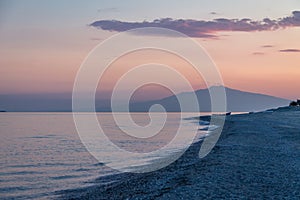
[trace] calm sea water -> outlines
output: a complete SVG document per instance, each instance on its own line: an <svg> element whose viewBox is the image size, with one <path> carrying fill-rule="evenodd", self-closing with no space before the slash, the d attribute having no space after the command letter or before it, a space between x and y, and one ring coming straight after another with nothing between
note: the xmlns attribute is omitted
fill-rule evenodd
<svg viewBox="0 0 300 200"><path fill-rule="evenodd" d="M88 152L77 134L71 113L0 113L0 119L1 147L0 156L0 199L44 199L55 198L58 191L83 187L91 185L97 177L119 172L103 165L103 163L99 162ZM113 122L111 114L101 112L98 116L113 141L117 144L125 148L133 148L138 151L151 151L154 146L164 145L170 137L163 136L152 140L148 143L129 139L116 134L119 129ZM165 124L164 132L173 134L176 130L178 126L176 125L181 116L177 113L170 113L168 116L168 123ZM136 123L140 125L147 125L149 118L148 114L144 113L137 113L132 116ZM134 165L135 161L130 159L118 158L118 155L108 151L104 156L112 156L124 166ZM192 120L186 120L190 127L197 126L200 124ZM139 160L144 160L145 164L151 163L151 159L157 159L157 157L149 158L139 158ZM180 148L180 144L169 151L175 151ZM191 113L189 117L200 116L196 113ZM158 155L162 157L167 155Z"/></svg>

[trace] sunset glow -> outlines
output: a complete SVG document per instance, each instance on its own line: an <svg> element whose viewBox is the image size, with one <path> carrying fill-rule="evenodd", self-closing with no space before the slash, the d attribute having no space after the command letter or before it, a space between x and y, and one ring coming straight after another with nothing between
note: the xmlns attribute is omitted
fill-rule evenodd
<svg viewBox="0 0 300 200"><path fill-rule="evenodd" d="M0 32L0 39L1 43L0 52L0 73L2 74L0 82L0 94L27 94L50 93L71 93L74 80L79 67L90 50L102 41L118 32L103 30L88 25L100 19L111 19L115 15L114 20L141 22L141 18L130 15L130 8L123 5L114 9L105 4L99 4L95 1L92 6L81 7L77 1L65 18L61 10L53 10L53 14L45 12L46 6L34 1L21 2L17 4L12 1L4 1L1 11ZM300 84L300 42L299 38L300 28L296 23L293 27L286 26L274 30L250 31L215 31L207 34L213 34L214 38L198 36L193 37L199 44L204 47L221 72L225 86L242 90L267 94L290 99L300 98L299 88ZM193 17L197 20L211 20L219 18L230 19L240 19L249 18L255 21L260 21L267 17L273 20L281 20L292 16L300 5L298 1L285 1L284 7L279 1L264 1L273 4L269 10L264 10L267 5L262 3L262 7L250 15L249 10L255 3L254 1L248 5L237 3L240 9L230 10L223 4L223 12L217 10L207 1L203 1L204 8L201 13L191 10L188 18L185 11L178 15L172 12L164 12L170 10L167 5L163 5L154 16L170 17L174 19L189 19ZM150 57L157 57L154 52L144 52L144 56L131 57L114 64L118 67L113 72L116 77L125 67L134 64L151 62ZM175 61L169 56L164 56L163 61L171 66L181 68L189 77L195 89L204 88L205 84L198 78L193 75L192 71L187 70L184 63ZM152 21L151 8L148 12L148 5L137 4L146 12L143 20ZM104 81L103 90L109 91L112 85ZM297 12L294 17L300 25L300 17ZM80 21L76 17L76 11L80 13ZM35 10L29 6L34 5ZM47 4L51 7L50 0ZM122 18L118 17L122 12ZM63 3L62 7L68 6ZM152 91L151 96L156 92ZM21 8L22 4L25 8Z"/></svg>

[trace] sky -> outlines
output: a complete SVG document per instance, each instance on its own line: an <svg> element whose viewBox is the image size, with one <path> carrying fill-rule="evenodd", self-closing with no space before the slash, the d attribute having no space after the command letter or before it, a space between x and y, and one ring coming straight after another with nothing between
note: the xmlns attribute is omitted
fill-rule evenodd
<svg viewBox="0 0 300 200"><path fill-rule="evenodd" d="M116 33L126 30L133 26L137 27L150 26L155 22L155 26L172 28L188 35L202 45L220 70L225 86L246 91L262 93L289 99L300 98L300 11L300 0L253 0L249 1L233 0L197 0L178 1L174 0L158 1L113 1L47 0L43 1L35 0L0 0L0 94L64 94L72 92L73 85L76 74L81 64L90 51L98 44ZM144 99L163 97L162 91L148 87L149 93L139 98ZM190 76L191 82L196 90L205 86L196 77ZM116 62L116 68L131 64L132 57ZM110 90L112 86L109 80L102 85L104 93ZM149 53L137 56L141 61L147 61ZM175 61L170 57L169 61ZM150 52L151 56L156 54ZM164 58L168 60L168 55Z"/></svg>

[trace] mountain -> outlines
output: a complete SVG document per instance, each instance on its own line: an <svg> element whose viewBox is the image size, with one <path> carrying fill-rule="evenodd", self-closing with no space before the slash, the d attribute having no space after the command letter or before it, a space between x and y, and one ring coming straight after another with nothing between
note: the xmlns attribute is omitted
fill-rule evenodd
<svg viewBox="0 0 300 200"><path fill-rule="evenodd" d="M283 106L287 106L290 102L290 100L280 98L262 94L247 92L242 91L229 88L225 88L227 101L227 111L238 112L260 111ZM160 104L164 107L166 111L171 112L179 112L180 108L179 103L175 95L169 97L158 100L133 103L130 104L130 111L135 112L147 112L152 105L156 104ZM211 112L211 105L209 91L208 89L202 89L195 92L197 97L199 106L200 106L200 111L205 112ZM177 95L182 99L188 102L192 97L192 92L187 92ZM215 86L209 89L217 91L222 88L219 86ZM191 108L186 108L185 112L193 112L192 105Z"/></svg>

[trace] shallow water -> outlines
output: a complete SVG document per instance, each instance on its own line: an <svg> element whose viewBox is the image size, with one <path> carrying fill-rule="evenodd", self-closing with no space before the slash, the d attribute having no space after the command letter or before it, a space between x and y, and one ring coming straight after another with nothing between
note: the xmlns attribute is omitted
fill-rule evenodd
<svg viewBox="0 0 300 200"><path fill-rule="evenodd" d="M55 198L58 191L84 187L91 185L97 177L119 172L103 165L103 163L95 159L86 149L79 138L73 120L71 113L0 113L0 120L1 145L0 160L0 195L1 199L11 198L22 199L42 199ZM164 128L163 132L167 133L146 142L142 140L133 140L123 135L118 134L119 128L113 123L111 114L101 113L97 115L105 129L110 135L111 140L116 144L126 150L139 151L152 151L153 147L158 148L168 143L170 139L176 130L180 116L177 112L168 114L168 120ZM105 152L103 155L110 157L116 162L128 167L134 166L138 160L120 157L112 152ZM139 165L141 162L146 165L162 157L167 156L166 154L178 151L181 147L179 143L175 146L157 157L138 157ZM136 123L143 126L149 124L149 118L147 113L134 113L133 118ZM193 128L198 127L198 124L191 120L186 122L188 126ZM200 116L196 113L190 113L189 117ZM185 134L189 134L188 130Z"/></svg>

